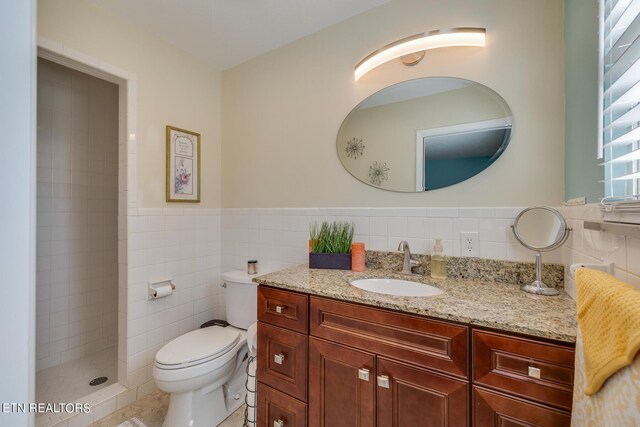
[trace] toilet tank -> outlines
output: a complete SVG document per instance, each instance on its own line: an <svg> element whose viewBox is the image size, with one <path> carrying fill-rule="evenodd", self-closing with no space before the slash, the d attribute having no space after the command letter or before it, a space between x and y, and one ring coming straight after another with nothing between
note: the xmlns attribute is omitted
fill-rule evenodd
<svg viewBox="0 0 640 427"><path fill-rule="evenodd" d="M232 326L243 329L248 329L250 325L256 322L257 318L257 284L252 282L252 278L257 275L248 275L246 271L236 270L223 273L222 278L225 288L225 303L227 320Z"/></svg>

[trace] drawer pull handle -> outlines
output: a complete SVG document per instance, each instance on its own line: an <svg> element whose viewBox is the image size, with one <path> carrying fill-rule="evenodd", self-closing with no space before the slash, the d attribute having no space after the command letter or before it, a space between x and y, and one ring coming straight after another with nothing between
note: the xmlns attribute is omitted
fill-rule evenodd
<svg viewBox="0 0 640 427"><path fill-rule="evenodd" d="M279 353L279 354L274 355L274 362L277 364L282 365L285 360L285 356L283 353Z"/></svg>
<svg viewBox="0 0 640 427"><path fill-rule="evenodd" d="M278 420L274 420L273 425L273 427L284 427L285 424L283 420L279 419Z"/></svg>
<svg viewBox="0 0 640 427"><path fill-rule="evenodd" d="M377 383L379 387L384 388L389 388L390 386L390 384L389 377L385 375L381 375L377 377Z"/></svg>
<svg viewBox="0 0 640 427"><path fill-rule="evenodd" d="M370 373L370 372L368 369L364 368L360 368L358 371L358 377L360 380L369 381Z"/></svg>
<svg viewBox="0 0 640 427"><path fill-rule="evenodd" d="M541 371L540 369L535 367L529 366L528 369L528 376L532 377L533 378L540 379L541 377Z"/></svg>
<svg viewBox="0 0 640 427"><path fill-rule="evenodd" d="M276 305L275 309L276 313L281 314L283 314L286 309L286 306Z"/></svg>

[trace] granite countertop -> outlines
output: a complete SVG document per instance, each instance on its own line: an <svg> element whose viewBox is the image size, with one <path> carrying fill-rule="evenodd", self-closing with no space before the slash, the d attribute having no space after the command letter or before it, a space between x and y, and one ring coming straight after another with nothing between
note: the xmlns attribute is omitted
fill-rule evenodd
<svg viewBox="0 0 640 427"><path fill-rule="evenodd" d="M409 276L387 270L369 269L363 273L341 270L310 269L306 266L299 266L256 277L253 281L263 285L379 307L496 329L571 343L575 343L577 330L576 307L574 300L562 290L559 296L539 296L522 292L516 284L471 280L464 280L448 278L440 280L418 275ZM404 297L368 292L350 285L349 281L363 278L394 278L431 284L443 290L442 294L431 297Z"/></svg>

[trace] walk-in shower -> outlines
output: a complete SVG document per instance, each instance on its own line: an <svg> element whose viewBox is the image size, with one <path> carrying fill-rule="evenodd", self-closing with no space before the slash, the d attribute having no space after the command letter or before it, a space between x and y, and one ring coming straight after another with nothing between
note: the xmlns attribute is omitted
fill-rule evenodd
<svg viewBox="0 0 640 427"><path fill-rule="evenodd" d="M117 381L118 338L118 185L119 89L117 85L43 59L38 58L37 199L37 261L36 402L73 402Z"/></svg>

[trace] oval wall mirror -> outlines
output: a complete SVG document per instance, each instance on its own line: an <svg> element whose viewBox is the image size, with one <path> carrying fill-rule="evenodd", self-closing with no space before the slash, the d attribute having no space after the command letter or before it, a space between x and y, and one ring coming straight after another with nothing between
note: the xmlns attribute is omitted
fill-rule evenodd
<svg viewBox="0 0 640 427"><path fill-rule="evenodd" d="M515 238L525 247L536 252L536 278L533 283L525 284L520 288L525 292L543 295L558 295L559 293L557 289L547 286L542 280L542 269L541 252L553 250L561 246L567 240L571 230L567 225L565 220L561 213L552 208L546 207L530 207L519 213L515 219L512 228Z"/></svg>
<svg viewBox="0 0 640 427"><path fill-rule="evenodd" d="M512 115L509 106L497 93L485 86L469 80L447 77L428 77L402 82L380 90L367 98L354 108L344 120L339 130L336 143L339 159L350 174L362 182L382 189L403 192L420 192L433 190L456 184L472 177L489 167L504 151L510 140L512 125Z"/></svg>

